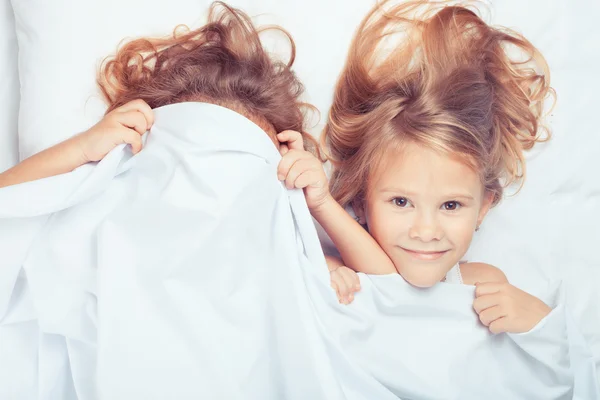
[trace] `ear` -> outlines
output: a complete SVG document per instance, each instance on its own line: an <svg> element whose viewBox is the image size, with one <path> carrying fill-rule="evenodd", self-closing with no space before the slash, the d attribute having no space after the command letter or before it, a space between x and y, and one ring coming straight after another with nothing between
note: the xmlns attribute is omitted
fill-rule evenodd
<svg viewBox="0 0 600 400"><path fill-rule="evenodd" d="M477 220L477 227L479 227L482 223L489 210L491 209L493 203L494 197L494 193L490 191L486 191L480 208Z"/></svg>
<svg viewBox="0 0 600 400"><path fill-rule="evenodd" d="M357 222L362 225L366 225L366 215L364 206L364 202L356 200L352 202L352 207L355 214L357 218Z"/></svg>

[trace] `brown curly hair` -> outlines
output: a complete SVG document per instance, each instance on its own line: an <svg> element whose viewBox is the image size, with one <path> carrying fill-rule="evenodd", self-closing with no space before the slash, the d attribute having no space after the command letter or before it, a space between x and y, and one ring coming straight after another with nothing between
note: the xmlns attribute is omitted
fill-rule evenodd
<svg viewBox="0 0 600 400"><path fill-rule="evenodd" d="M141 38L123 44L115 55L104 60L98 73L97 82L104 97L109 106L107 112L135 99L143 99L153 108L180 102L193 101L209 102L229 108L251 119L272 136L285 130L294 130L302 133L309 149L318 151L315 140L304 131L304 111L311 106L298 100L305 89L291 68L295 58L295 46L290 34L278 27L270 27L260 30L256 30L247 14L222 2L214 2L209 9L207 23L194 31L182 25L176 27L172 35L165 38ZM259 33L267 29L275 29L287 35L291 46L291 55L288 64L271 58L262 46Z"/></svg>

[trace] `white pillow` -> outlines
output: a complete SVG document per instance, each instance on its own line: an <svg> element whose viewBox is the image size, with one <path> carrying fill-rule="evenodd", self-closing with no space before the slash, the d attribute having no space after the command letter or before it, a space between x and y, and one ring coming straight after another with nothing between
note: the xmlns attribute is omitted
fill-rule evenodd
<svg viewBox="0 0 600 400"><path fill-rule="evenodd" d="M185 24L194 28L204 23L210 0L174 0L166 2L162 0L89 0L83 1L61 0L12 0L17 20L17 33L20 49L19 64L22 86L19 141L21 156L27 157L90 127L101 117L105 109L96 87L95 76L101 59L115 52L118 42L127 37L169 35L177 24ZM360 0L348 8L344 0L331 0L322 5L320 0L310 0L302 2L267 0L232 0L228 4L242 9L252 16L260 14L256 21L260 24L275 23L281 25L291 33L297 44L296 72L313 93L306 97L324 111L329 106L336 77L342 67L352 33L367 9L373 4L373 0ZM267 47L282 49L280 41L270 43ZM343 24L331 24L330 18L333 14Z"/></svg>
<svg viewBox="0 0 600 400"><path fill-rule="evenodd" d="M10 0L0 0L0 78L2 83L0 86L0 172L6 170L17 162L18 158L17 135L17 122L19 99L19 83L17 65L17 57L18 49L15 28L15 21Z"/></svg>

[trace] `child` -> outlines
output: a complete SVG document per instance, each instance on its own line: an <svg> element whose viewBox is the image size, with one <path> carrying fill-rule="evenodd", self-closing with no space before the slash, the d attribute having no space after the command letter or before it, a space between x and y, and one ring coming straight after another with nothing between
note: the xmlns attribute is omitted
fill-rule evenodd
<svg viewBox="0 0 600 400"><path fill-rule="evenodd" d="M279 173L289 187L303 188L311 213L329 235L343 259L328 258L332 282L342 303L349 303L360 284L354 271L372 274L400 273L409 284L426 288L441 281L477 285L474 307L483 323L493 332L527 332L552 310L542 301L510 285L501 271L487 264L459 264L489 209L499 203L504 186L523 180L525 167L523 153L541 139L540 122L544 101L552 92L548 80L548 67L543 57L526 39L515 33L490 27L467 7L411 2L391 6L389 1L384 1L370 12L359 27L350 49L346 65L339 79L324 136L334 168L329 185L319 161L301 149L301 137L287 131L278 138L293 143L281 162ZM390 50L390 39L398 39L399 43ZM357 215L355 221L344 208Z"/></svg>
<svg viewBox="0 0 600 400"><path fill-rule="evenodd" d="M172 37L135 40L123 46L115 56L105 62L98 76L98 83L109 107L104 118L89 130L29 158L12 168L0 174L0 188L69 172L86 163L99 161L118 144L129 144L134 154L142 148L142 136L153 124L153 108L185 101L208 102L229 108L243 115L262 128L278 147L276 133L289 129L302 132L304 121L303 108L307 105L299 100L304 88L291 69L295 58L295 46L288 33L280 29L291 41L291 60L286 64L272 59L262 46L258 31L244 13L221 2L216 2L211 6L207 24L195 30L176 29ZM304 135L307 141L316 144L310 136Z"/></svg>
<svg viewBox="0 0 600 400"><path fill-rule="evenodd" d="M123 289L123 269L119 270L117 279L107 279L116 263L105 262L106 258L131 254L138 260L155 248L166 257L161 266L171 270L182 265L180 254L164 242L174 218L149 223L148 220L158 215L145 209L138 223L127 226L144 232L144 236L150 233L160 244L149 246L147 238L139 248L117 249L116 243L101 238L114 227L109 218L135 202L135 176L132 181L129 173L112 177L109 185L98 188L104 192L62 207L83 192L96 190L94 183L73 187L76 178L63 180L67 185L54 185L47 179L48 193L76 191L58 207L47 207L40 218L13 218L10 210L5 210L1 222L3 253L0 291L0 331L3 350L13 346L1 363L5 372L14 365L31 374L24 379L0 379L0 393L35 393L35 398L97 398L108 391L108 398L148 398L130 393L147 393L159 387L171 392L177 381L178 393L229 393L225 398L244 397L241 393L267 394L266 389L257 389L266 380L280 394L280 382L266 373L258 372L252 362L246 371L241 358L250 359L264 349L260 346L238 355L235 367L209 367L215 373L201 374L196 371L207 371L203 365L211 359L212 350L197 352L209 338L223 336L232 331L221 325L203 336L185 323L179 339L185 347L194 334L198 344L194 350L179 353L179 345L153 334L153 345L145 349L161 348L170 353L172 362L164 362L164 351L149 368L145 354L134 356L138 348L127 345L128 354L119 351L125 327L110 325L128 308L116 300L118 290L110 290L105 278ZM181 137L160 130L178 121L169 120L167 107L161 108L167 119L160 121L157 113L156 144L145 160L151 159L153 154L169 154L174 162L169 167L178 172L189 166L193 177L212 176L228 170L217 164L219 171L203 170L186 165L185 151L176 155L168 153L178 148L187 148L179 139L188 134L213 135L223 133L235 138L258 131L270 137L273 144L279 146L275 132L289 130L302 131L304 123L303 103L299 100L303 87L291 69L295 52L291 41L291 58L287 64L276 60L262 46L258 31L243 12L216 2L209 10L208 23L193 31L177 30L171 38L134 40L120 48L117 54L104 64L97 79L109 107L105 117L91 129L25 160L0 176L0 188L69 172L88 162L101 161L116 145L129 144L134 155L142 148L142 136L155 122L153 108L182 102L205 102L228 108L234 112L201 114L206 109L218 110L219 107L198 107L197 119L181 130ZM153 198L165 207L160 216L173 212L185 220L168 238L180 237L189 228L201 233L204 225L197 223L198 214L206 215L215 210L201 201L196 205L207 214L182 207L180 201ZM218 190L239 183L233 180L211 190L212 180L188 179L189 188L197 184L194 194L222 201L225 196ZM269 182L277 194L282 188L275 179L274 166L261 161L258 156L229 168L251 165L238 176L252 177L256 163L273 179ZM144 372L128 379L127 385L112 384L121 375L110 366L139 362ZM38 193L44 182L4 189L1 198L11 200L11 193ZM135 293L139 281L128 283L126 300L131 300L138 316L143 307ZM173 180L166 179L178 199L189 193L181 190L183 176L173 173ZM150 173L154 185L164 184L166 166L159 162ZM156 320L149 316L126 319L133 321L132 330L142 330ZM161 332L179 331L182 326L179 312L188 306L180 307L173 313L178 316ZM229 290L207 291L207 303L216 302ZM127 200L122 205L111 196L122 188L128 191ZM232 238L214 234L212 238L219 245L227 246ZM200 159L193 141L186 143L195 162ZM151 313L156 316L166 311L163 303L152 306ZM270 324L257 322L255 332L266 332ZM232 161L249 159L239 152L230 152ZM247 303L255 310L264 304L252 297ZM240 127L247 129L231 133L214 127ZM248 339L240 331L236 345L246 346ZM215 360L222 362L232 359L219 350ZM210 147L211 138L199 136L195 144L203 143ZM5 331L7 325L16 325L20 336ZM192 261L202 266L207 254L200 254ZM266 371L279 361L265 362L259 370ZM185 366L187 376L195 376L192 381L181 376L182 369L174 365ZM146 260L139 270L155 272ZM173 107L171 109L194 110L194 105ZM253 384L236 384L251 375ZM176 142L160 144L160 138L170 138ZM150 378L154 385L135 383ZM248 143L257 143L256 137L249 137ZM162 272L153 274L158 280L164 276ZM40 203L42 210L47 205L46 199ZM133 175L145 170L138 166ZM275 147L268 153L277 157ZM93 170L103 173L102 165ZM221 319L232 321L226 313ZM215 276L202 282L214 282ZM145 197L142 208L149 205ZM135 269L136 262L126 264ZM168 188L158 189L164 195ZM195 312L197 318L207 317ZM110 355L117 354L117 362Z"/></svg>

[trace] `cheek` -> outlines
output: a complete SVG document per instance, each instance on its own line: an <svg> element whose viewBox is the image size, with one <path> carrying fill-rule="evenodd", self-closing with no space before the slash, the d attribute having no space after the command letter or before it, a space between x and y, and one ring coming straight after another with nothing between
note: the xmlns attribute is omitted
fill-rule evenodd
<svg viewBox="0 0 600 400"><path fill-rule="evenodd" d="M400 213L396 213L389 209L388 204L371 206L368 210L366 214L369 232L382 247L388 244L392 244L396 242L398 237L402 235L408 225L407 221L405 221Z"/></svg>
<svg viewBox="0 0 600 400"><path fill-rule="evenodd" d="M472 240L476 218L472 215L464 218L456 218L446 221L445 232L448 239L460 248L468 248Z"/></svg>

